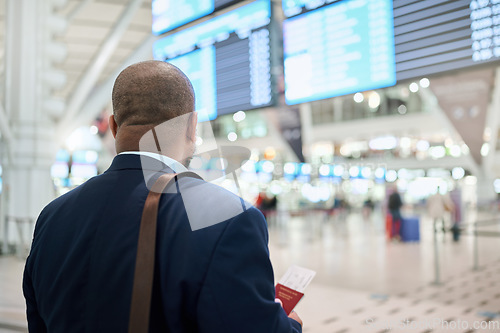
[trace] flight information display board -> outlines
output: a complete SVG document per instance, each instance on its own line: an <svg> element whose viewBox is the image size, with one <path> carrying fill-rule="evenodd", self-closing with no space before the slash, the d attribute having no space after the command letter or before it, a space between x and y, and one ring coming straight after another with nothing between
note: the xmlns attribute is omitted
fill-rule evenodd
<svg viewBox="0 0 500 333"><path fill-rule="evenodd" d="M475 66L500 60L500 0L393 0L394 30L394 42L396 69L396 80L401 81L424 77ZM320 10L331 3L347 2L345 0L287 0L282 2L285 16L290 17L313 11Z"/></svg>
<svg viewBox="0 0 500 333"><path fill-rule="evenodd" d="M337 2L285 20L284 25L284 59L285 81L285 98L288 104L294 104L348 94L366 90L393 86L396 82L392 0L348 0Z"/></svg>
<svg viewBox="0 0 500 333"><path fill-rule="evenodd" d="M317 8L326 4L330 4L340 0L283 0L282 3L283 12L285 17L289 17L297 15Z"/></svg>
<svg viewBox="0 0 500 333"><path fill-rule="evenodd" d="M169 62L177 66L188 76L192 83L196 94L196 110L199 111L200 121L214 119L220 115L272 105L273 101L271 72L269 23L271 18L271 5L269 0L258 0L195 26L158 40L154 45L153 53L155 59Z"/></svg>
<svg viewBox="0 0 500 333"><path fill-rule="evenodd" d="M153 18L152 30L153 34L158 35L186 24L210 14L218 10L241 1L242 0L152 0L152 8Z"/></svg>
<svg viewBox="0 0 500 333"><path fill-rule="evenodd" d="M485 63L500 60L500 0L446 0L420 1L394 0L394 22L397 80L411 79L469 67Z"/></svg>

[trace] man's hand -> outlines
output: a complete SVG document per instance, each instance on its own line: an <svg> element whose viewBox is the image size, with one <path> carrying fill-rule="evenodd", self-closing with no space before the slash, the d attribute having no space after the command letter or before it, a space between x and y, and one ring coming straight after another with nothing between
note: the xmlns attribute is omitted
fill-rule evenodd
<svg viewBox="0 0 500 333"><path fill-rule="evenodd" d="M301 319L296 312L292 310L292 311L288 317L296 321L302 326L303 326L303 323Z"/></svg>
<svg viewBox="0 0 500 333"><path fill-rule="evenodd" d="M303 326L303 323L301 319L295 311L292 311L288 317L296 321L302 326ZM275 302L281 304L279 305L283 306L282 301L276 297Z"/></svg>

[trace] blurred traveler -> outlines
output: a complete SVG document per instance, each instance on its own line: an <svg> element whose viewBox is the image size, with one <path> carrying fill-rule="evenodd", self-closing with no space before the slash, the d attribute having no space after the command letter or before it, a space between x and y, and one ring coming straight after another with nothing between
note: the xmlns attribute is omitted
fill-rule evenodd
<svg viewBox="0 0 500 333"><path fill-rule="evenodd" d="M402 198L395 187L390 195L388 201L388 207L391 218L392 223L391 237L392 238L400 239L400 231L402 220L402 218L400 210L403 205Z"/></svg>
<svg viewBox="0 0 500 333"><path fill-rule="evenodd" d="M184 172L194 152L196 138L195 131L197 120L193 88L187 77L175 66L159 61L147 61L127 67L117 78L113 90L114 115L110 117L110 126L118 154L107 171L50 203L41 213L37 222L30 254L25 267L23 287L26 300L29 331L33 333L42 332L127 332L128 327L139 229L144 204L149 192L144 174L144 163L159 166L164 173ZM176 192L162 194L157 219L156 250L149 332L301 332L301 321L295 312L288 316L275 299L274 278L268 250L268 235L265 221L261 213L253 207L245 208L242 199L219 187L195 178L188 178L194 185L207 184L213 191L197 198L193 210L189 210L184 196ZM194 229L191 213L207 219L221 211L238 207L242 212L218 223ZM153 133L158 150L139 151L139 141L148 133ZM159 125L185 115L187 120L163 133L155 134ZM170 135L169 141L164 141L163 135Z"/></svg>
<svg viewBox="0 0 500 333"><path fill-rule="evenodd" d="M337 194L334 198L334 200L333 205L331 211L331 215L332 215L336 218L343 220L347 217L348 204L342 192Z"/></svg>
<svg viewBox="0 0 500 333"><path fill-rule="evenodd" d="M263 204L266 198L266 196L265 191L260 191L258 195L256 200L255 205L258 209L262 211L263 209Z"/></svg>
<svg viewBox="0 0 500 333"><path fill-rule="evenodd" d="M452 227L453 241L458 242L459 241L461 232L460 225L462 221L462 197L460 188L456 188L450 192L450 198L453 203L453 211L451 214L453 224Z"/></svg>
<svg viewBox="0 0 500 333"><path fill-rule="evenodd" d="M268 224L272 224L272 225L276 224L277 214L277 208L278 202L276 194L271 196L266 196L266 199L264 209L265 210L267 215L265 215L268 221Z"/></svg>
<svg viewBox="0 0 500 333"><path fill-rule="evenodd" d="M276 211L278 202L276 194L271 197L267 199L269 199L267 203L269 209L273 211Z"/></svg>
<svg viewBox="0 0 500 333"><path fill-rule="evenodd" d="M263 191L261 192L260 192L256 202L256 206L266 215L266 212L276 210L277 204L277 198L274 194L272 197L266 194L267 193Z"/></svg>
<svg viewBox="0 0 500 333"><path fill-rule="evenodd" d="M269 225L274 224L276 219L277 199L277 198L274 194L271 198L271 196L267 195L265 191L261 191L258 197L256 202L256 206L262 213L266 219Z"/></svg>
<svg viewBox="0 0 500 333"><path fill-rule="evenodd" d="M375 206L375 205L371 198L367 198L363 203L363 208L362 213L363 211L363 217L367 220L369 220L370 219Z"/></svg>
<svg viewBox="0 0 500 333"><path fill-rule="evenodd" d="M441 188L437 186L437 192L429 197L427 200L427 208L429 216L433 219L434 231L436 231L438 227L438 223L441 222L441 228L444 234L446 231L446 227L445 216L449 211L453 220L453 214L455 206L448 193L442 194L441 192Z"/></svg>

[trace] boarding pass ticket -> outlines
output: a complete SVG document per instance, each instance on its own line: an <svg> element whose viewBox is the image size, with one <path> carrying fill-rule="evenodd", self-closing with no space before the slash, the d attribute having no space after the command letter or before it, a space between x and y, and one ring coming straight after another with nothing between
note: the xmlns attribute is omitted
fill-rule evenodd
<svg viewBox="0 0 500 333"><path fill-rule="evenodd" d="M309 285L316 273L315 271L297 266L291 266L283 276L279 282L282 285L299 292L304 294L305 288Z"/></svg>

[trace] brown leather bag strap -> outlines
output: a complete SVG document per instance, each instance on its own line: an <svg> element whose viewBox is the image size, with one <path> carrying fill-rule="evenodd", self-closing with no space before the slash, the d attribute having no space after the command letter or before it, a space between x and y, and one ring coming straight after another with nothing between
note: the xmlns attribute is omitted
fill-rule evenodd
<svg viewBox="0 0 500 333"><path fill-rule="evenodd" d="M177 174L163 174L156 181L148 195L143 210L139 234L134 276L129 324L129 333L147 333L149 328L150 309L153 283L155 259L155 249L158 208L161 195L164 190Z"/></svg>
<svg viewBox="0 0 500 333"><path fill-rule="evenodd" d="M129 333L144 333L148 332L152 291L154 274L156 234L159 203L162 194L172 181L173 177L177 181L182 178L194 178L201 179L201 177L195 173L187 171L179 174L163 174L156 180L149 193L144 205L139 234L133 286L129 324Z"/></svg>

